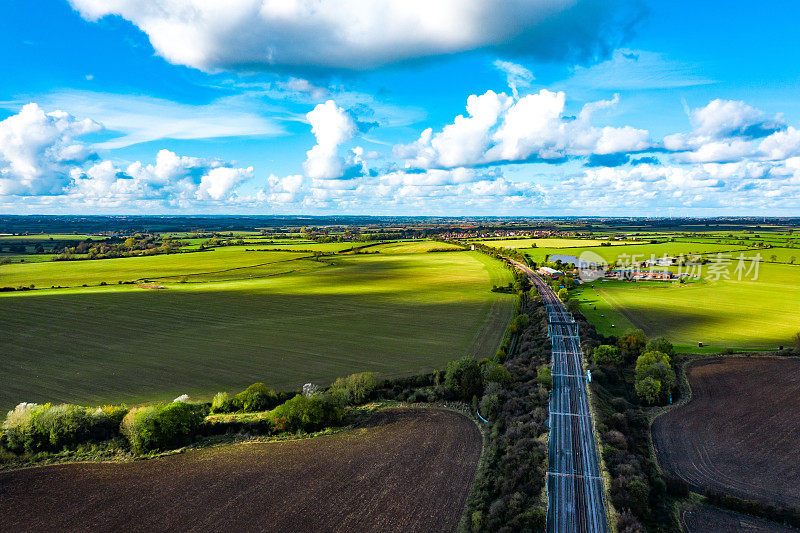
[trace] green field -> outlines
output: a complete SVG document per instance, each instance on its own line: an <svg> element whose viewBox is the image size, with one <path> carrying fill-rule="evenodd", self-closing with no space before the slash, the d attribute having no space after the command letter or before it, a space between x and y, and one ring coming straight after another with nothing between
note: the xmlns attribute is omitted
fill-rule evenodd
<svg viewBox="0 0 800 533"><path fill-rule="evenodd" d="M661 257L665 255L674 257L701 254L729 253L737 255L743 251L747 256L755 253L752 249L742 246L697 243L675 242L667 242L656 244L629 244L617 246L609 246L566 248L550 248L540 247L520 250L537 263L544 261L547 256L554 254L573 255L577 257L584 251L588 251L598 255L609 263L626 260L628 264L634 259L640 262L648 259L652 256Z"/></svg>
<svg viewBox="0 0 800 533"><path fill-rule="evenodd" d="M421 253L436 251L451 250L458 250L463 249L456 245L440 242L425 240L417 240L415 241L401 241L382 244L372 247L366 249L369 251L375 251L386 254L398 254Z"/></svg>
<svg viewBox="0 0 800 533"><path fill-rule="evenodd" d="M648 336L664 336L685 349L695 349L700 341L711 351L732 348L774 350L780 345L789 345L792 336L800 330L800 266L761 264L758 280L705 280L686 284L650 282L598 281L581 286L575 292L581 303L581 311L603 334L619 334L634 327L643 329ZM703 276L708 276L708 270L704 267Z"/></svg>
<svg viewBox="0 0 800 533"><path fill-rule="evenodd" d="M206 399L217 390L236 391L257 380L276 388L294 389L309 381L324 385L339 376L368 369L391 377L436 368L465 353L481 357L493 354L511 315L514 301L511 295L490 292L491 286L509 283L510 274L501 263L477 252L354 255L336 256L319 263L290 252L245 252L243 247L223 247L210 252L116 259L0 266L0 286L34 283L38 286L70 285L66 288L0 293L0 412L22 401L66 401L93 404L116 401L138 402L171 399L183 393ZM146 290L133 285L117 285L115 281L147 277L159 281L167 290ZM113 285L98 286L102 280Z"/></svg>
<svg viewBox="0 0 800 533"><path fill-rule="evenodd" d="M523 249L536 247L547 248L594 247L609 242L613 245L621 245L625 242L604 240L588 239L550 238L526 238L522 239L486 239L470 241L492 247L503 248Z"/></svg>
<svg viewBox="0 0 800 533"><path fill-rule="evenodd" d="M96 260L61 261L32 264L12 264L0 266L0 286L26 286L33 284L37 287L95 285L102 283L115 284L120 281L167 278L218 272L246 267L276 265L280 270L286 267L282 263L303 257L310 257L307 253L280 252L276 251L264 252L247 251L246 247L228 246L201 252Z"/></svg>

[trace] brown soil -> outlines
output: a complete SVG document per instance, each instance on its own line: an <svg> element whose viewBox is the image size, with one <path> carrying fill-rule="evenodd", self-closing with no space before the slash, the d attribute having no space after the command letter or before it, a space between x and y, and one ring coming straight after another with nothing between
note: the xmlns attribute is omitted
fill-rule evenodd
<svg viewBox="0 0 800 533"><path fill-rule="evenodd" d="M779 524L737 513L708 506L701 506L681 511L681 520L685 533L726 533L737 532L760 533L796 533L796 530Z"/></svg>
<svg viewBox="0 0 800 533"><path fill-rule="evenodd" d="M393 409L377 414L366 427L334 435L280 443L241 444L196 450L164 458L126 463L69 464L0 473L0 531L66 531L85 530L124 531L455 531L481 454L481 435L472 421L458 413L442 410Z"/></svg>
<svg viewBox="0 0 800 533"><path fill-rule="evenodd" d="M800 507L800 366L800 360L773 358L716 358L691 364L687 369L693 397L687 404L666 413L654 421L652 431L659 461L665 472L685 480L695 488L712 490L783 506Z"/></svg>

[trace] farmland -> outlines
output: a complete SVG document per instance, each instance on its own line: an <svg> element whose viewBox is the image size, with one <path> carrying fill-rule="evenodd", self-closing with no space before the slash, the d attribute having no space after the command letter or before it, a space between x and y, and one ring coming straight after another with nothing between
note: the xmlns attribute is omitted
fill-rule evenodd
<svg viewBox="0 0 800 533"><path fill-rule="evenodd" d="M45 531L82 529L117 530L242 530L263 529L279 531L453 531L458 523L481 450L481 436L473 422L454 411L428 410L387 410L373 417L366 427L325 437L278 443L254 443L202 449L162 458L118 464L108 463L72 464L0 473L0 521L4 529Z"/></svg>
<svg viewBox="0 0 800 533"><path fill-rule="evenodd" d="M581 304L581 311L603 334L617 334L631 328L641 328L650 336L664 336L687 349L701 342L719 351L728 348L755 349L776 349L780 345L788 345L800 324L800 268L791 265L761 264L758 279L706 279L685 284L652 282L596 281L574 291ZM758 302L758 308L748 312L744 306L749 302Z"/></svg>
<svg viewBox="0 0 800 533"><path fill-rule="evenodd" d="M733 531L745 531L753 533L791 533L796 531L795 529L761 519L742 514L707 506L697 506L681 511L681 522L686 533L725 533Z"/></svg>
<svg viewBox="0 0 800 533"><path fill-rule="evenodd" d="M0 410L6 410L20 401L62 401L82 403L139 402L170 399L183 393L206 399L219 390L240 389L256 380L278 389L295 389L308 381L325 384L342 375L365 370L377 371L388 377L428 371L464 354L483 357L494 352L511 315L514 296L490 292L490 287L510 282L510 275L501 263L477 252L341 255L314 262L306 254L289 252L246 252L244 247L229 246L205 252L87 261L3 265L0 269L0 285L60 285L69 287L0 294L0 324L4 333L0 346L5 355L0 363ZM146 290L134 285L118 285L117 280L151 279L166 290Z"/></svg>
<svg viewBox="0 0 800 533"><path fill-rule="evenodd" d="M800 395L800 360L773 358L714 358L693 363L687 369L692 396L688 403L669 411L654 420L652 431L658 459L664 471L686 481L696 487L724 492L743 498L792 507L800 506L800 482L795 462L800 452L797 430L800 420L798 399Z"/></svg>

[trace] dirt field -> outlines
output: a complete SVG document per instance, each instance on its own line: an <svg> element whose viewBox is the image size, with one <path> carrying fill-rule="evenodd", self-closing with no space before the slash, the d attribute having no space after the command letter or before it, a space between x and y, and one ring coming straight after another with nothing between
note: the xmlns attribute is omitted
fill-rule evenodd
<svg viewBox="0 0 800 533"><path fill-rule="evenodd" d="M685 533L727 533L739 531L745 531L749 533L796 533L796 530L775 523L717 508L705 506L698 507L681 511L681 520Z"/></svg>
<svg viewBox="0 0 800 533"><path fill-rule="evenodd" d="M665 414L655 420L652 429L659 462L665 471L685 480L695 487L711 489L741 497L787 506L800 507L800 470L796 467L800 453L800 360L769 358L719 358L692 363L687 372L694 396L689 403Z"/></svg>
<svg viewBox="0 0 800 533"><path fill-rule="evenodd" d="M450 411L426 410L389 410L376 415L368 427L332 436L284 443L241 444L194 451L164 458L120 464L74 464L0 473L0 530L69 531L81 530L138 531L449 531L456 529L481 451L481 434L468 418Z"/></svg>

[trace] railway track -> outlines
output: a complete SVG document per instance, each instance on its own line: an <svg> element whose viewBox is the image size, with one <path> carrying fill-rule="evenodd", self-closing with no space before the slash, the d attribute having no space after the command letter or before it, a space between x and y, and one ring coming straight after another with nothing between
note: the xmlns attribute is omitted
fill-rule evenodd
<svg viewBox="0 0 800 533"><path fill-rule="evenodd" d="M604 489L601 476L583 365L578 324L547 284L526 265L512 261L517 268L526 274L537 288L548 313L548 331L552 344L552 372L553 384L550 403L550 433L549 446L547 532L609 532L605 506Z"/></svg>

